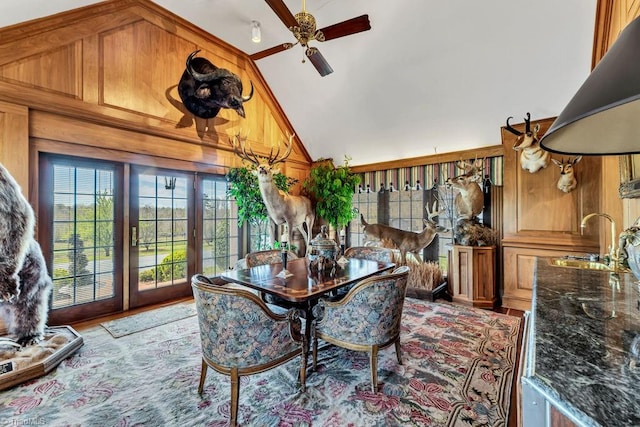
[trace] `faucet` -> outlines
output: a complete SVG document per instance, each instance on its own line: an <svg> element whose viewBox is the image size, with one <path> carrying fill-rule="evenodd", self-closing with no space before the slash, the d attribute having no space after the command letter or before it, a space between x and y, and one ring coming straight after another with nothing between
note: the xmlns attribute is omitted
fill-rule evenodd
<svg viewBox="0 0 640 427"><path fill-rule="evenodd" d="M583 217L581 221L581 234L582 234L586 225L587 221L591 218L595 216L600 216L605 218L610 221L611 225L611 244L609 247L609 266L617 270L619 261L620 250L616 246L616 225L614 219L609 215L605 213L592 213Z"/></svg>

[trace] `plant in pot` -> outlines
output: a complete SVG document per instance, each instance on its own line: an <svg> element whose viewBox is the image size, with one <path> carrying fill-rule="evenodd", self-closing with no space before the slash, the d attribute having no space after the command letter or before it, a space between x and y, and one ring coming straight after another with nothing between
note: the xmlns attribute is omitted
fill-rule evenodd
<svg viewBox="0 0 640 427"><path fill-rule="evenodd" d="M227 193L235 199L238 207L238 225L240 226L246 222L259 228L259 233L263 235L267 234L267 230L271 222L260 192L257 176L254 174L255 166L246 167L230 168L226 176L229 185ZM298 180L280 173L274 174L274 181L279 189L287 193ZM269 249L269 247L253 248L257 250Z"/></svg>
<svg viewBox="0 0 640 427"><path fill-rule="evenodd" d="M336 239L340 229L348 224L355 217L352 208L352 201L355 188L360 181L360 177L351 172L348 163L349 158L345 157L345 161L341 166L335 167L331 160L321 159L311 168L309 176L303 183L303 187L315 204L316 218L321 218L336 230Z"/></svg>

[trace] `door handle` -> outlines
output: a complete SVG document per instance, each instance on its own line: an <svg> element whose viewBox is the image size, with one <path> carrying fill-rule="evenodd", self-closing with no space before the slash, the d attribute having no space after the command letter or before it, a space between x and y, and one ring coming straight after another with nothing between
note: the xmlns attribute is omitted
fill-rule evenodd
<svg viewBox="0 0 640 427"><path fill-rule="evenodd" d="M137 227L133 226L131 228L131 245L132 247L136 247L138 242L137 229Z"/></svg>

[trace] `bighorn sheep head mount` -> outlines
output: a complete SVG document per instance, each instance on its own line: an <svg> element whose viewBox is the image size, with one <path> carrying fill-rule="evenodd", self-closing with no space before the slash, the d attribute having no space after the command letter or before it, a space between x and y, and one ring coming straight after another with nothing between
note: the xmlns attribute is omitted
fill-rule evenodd
<svg viewBox="0 0 640 427"><path fill-rule="evenodd" d="M531 128L530 114L528 111L525 120L525 133L521 132L513 128L508 122L513 117L508 117L506 121L506 125L505 129L518 137L512 149L520 152L520 161L522 169L527 170L532 174L543 168L545 168L549 165L550 157L550 153L544 150L540 147L538 133L540 129L540 125L538 122L534 127L532 132Z"/></svg>
<svg viewBox="0 0 640 427"><path fill-rule="evenodd" d="M186 61L186 68L178 84L178 92L186 109L199 118L208 119L215 117L219 112L221 108L234 109L243 119L245 115L243 104L252 98L254 89L252 81L250 95L242 96L243 86L239 77L226 69L218 68L207 59L195 56L200 50L196 50L189 55Z"/></svg>
<svg viewBox="0 0 640 427"><path fill-rule="evenodd" d="M575 176L574 167L582 158L582 156L578 156L574 158L569 158L566 162L563 157L561 160L553 159L552 160L560 169L560 177L557 183L557 188L563 192L568 193L574 190L577 186L578 182Z"/></svg>

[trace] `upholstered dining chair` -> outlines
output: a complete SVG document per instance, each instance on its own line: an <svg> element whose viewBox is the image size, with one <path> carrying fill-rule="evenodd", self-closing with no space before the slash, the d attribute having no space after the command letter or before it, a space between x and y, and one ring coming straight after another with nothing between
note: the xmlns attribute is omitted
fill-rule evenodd
<svg viewBox="0 0 640 427"><path fill-rule="evenodd" d="M401 320L409 271L409 267L403 266L396 269L390 274L364 279L353 287L342 299L335 301L321 297L314 309L314 320L312 324L312 348L313 370L317 368L318 339L351 350L370 352L371 386L374 394L377 390L377 351L394 343L398 363L402 364L400 337Z"/></svg>
<svg viewBox="0 0 640 427"><path fill-rule="evenodd" d="M299 375L301 391L305 392L306 358L307 343L301 329L301 323L296 310L289 310L284 314L278 314L270 310L258 296L245 290L234 287L225 286L223 281L201 275L194 275L191 280L198 318L202 350L202 362L198 393L202 394L208 367L231 378L231 399L230 426L236 426L237 418L241 376L256 374L276 367L299 356L301 360Z"/></svg>
<svg viewBox="0 0 640 427"><path fill-rule="evenodd" d="M346 249L344 254L345 258L356 258L365 259L382 262L393 262L393 251L388 248L369 246L354 246Z"/></svg>
<svg viewBox="0 0 640 427"><path fill-rule="evenodd" d="M344 253L344 258L355 258L381 262L386 262L390 263L393 262L393 252L391 249L387 248L371 246L354 246L346 249ZM349 285L339 289L335 294L338 298L344 295L355 285ZM381 274L387 274L386 273L379 273Z"/></svg>
<svg viewBox="0 0 640 427"><path fill-rule="evenodd" d="M251 252L246 254L245 257L247 267L249 268L261 265L272 264L280 263L282 260L281 256L282 251L278 249L268 250ZM287 259L290 260L298 258L296 254L289 250L287 252Z"/></svg>

